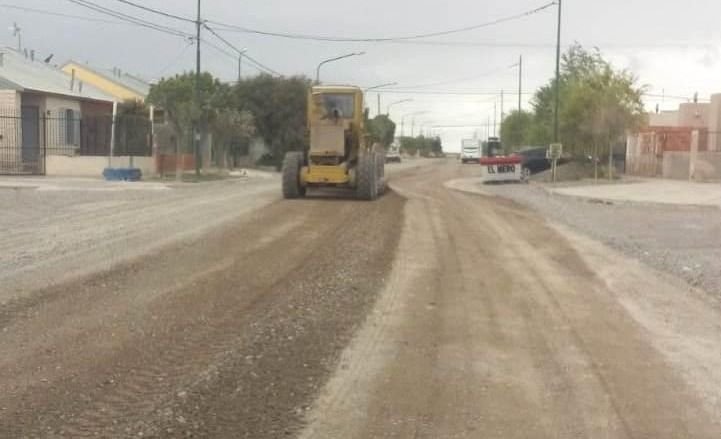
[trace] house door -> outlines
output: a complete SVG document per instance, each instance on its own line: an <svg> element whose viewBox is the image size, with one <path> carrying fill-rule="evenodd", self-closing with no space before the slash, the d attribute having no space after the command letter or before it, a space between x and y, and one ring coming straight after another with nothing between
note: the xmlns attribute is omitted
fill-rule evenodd
<svg viewBox="0 0 721 439"><path fill-rule="evenodd" d="M43 173L43 154L41 154L40 135L40 127L39 108L36 106L22 106L21 111L21 123L22 139L21 149L22 167L24 171L28 173L39 174Z"/></svg>

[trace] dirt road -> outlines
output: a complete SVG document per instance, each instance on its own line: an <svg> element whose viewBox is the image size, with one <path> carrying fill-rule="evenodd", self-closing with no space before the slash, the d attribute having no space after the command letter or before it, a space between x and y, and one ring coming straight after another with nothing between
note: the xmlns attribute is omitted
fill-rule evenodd
<svg viewBox="0 0 721 439"><path fill-rule="evenodd" d="M720 436L721 365L717 354L721 336L718 307L703 292L687 290L682 283L628 260L589 240L550 226L536 215L502 199L479 196L450 190L437 183L477 172L475 168L452 166L429 169L394 182L395 190L407 198L404 232L389 280L366 324L342 355L341 363L309 415L303 438L709 438Z"/></svg>
<svg viewBox="0 0 721 439"><path fill-rule="evenodd" d="M605 247L546 224L542 218L506 201L450 190L442 182L474 171L451 162L408 170L392 176L394 192L373 203L321 198L296 201L274 201L212 231L209 236L192 237L98 274L31 291L0 306L0 437L119 437L488 438L499 437L708 438L721 436L721 359L717 355L721 334L718 306L698 291L679 290L679 284L609 252Z"/></svg>

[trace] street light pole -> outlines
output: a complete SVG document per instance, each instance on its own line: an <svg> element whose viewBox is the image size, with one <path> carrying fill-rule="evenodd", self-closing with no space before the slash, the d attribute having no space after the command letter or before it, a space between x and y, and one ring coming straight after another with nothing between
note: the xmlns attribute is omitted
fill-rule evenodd
<svg viewBox="0 0 721 439"><path fill-rule="evenodd" d="M320 70L322 66L328 63L336 61L355 56L360 56L365 55L366 52L354 52L348 54L328 59L325 60L319 63L316 70L316 84L320 84Z"/></svg>
<svg viewBox="0 0 721 439"><path fill-rule="evenodd" d="M556 60L555 85L554 125L554 142L559 143L559 121L560 99L560 64L561 30L562 6L562 0L557 1L558 10L557 33Z"/></svg>

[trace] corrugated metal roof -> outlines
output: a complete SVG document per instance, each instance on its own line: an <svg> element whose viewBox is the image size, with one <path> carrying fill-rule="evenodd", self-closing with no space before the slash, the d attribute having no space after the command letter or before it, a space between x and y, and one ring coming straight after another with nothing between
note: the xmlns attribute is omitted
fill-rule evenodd
<svg viewBox="0 0 721 439"><path fill-rule="evenodd" d="M76 80L73 88L71 91L71 76L57 68L46 64L38 60L32 61L14 49L8 48L0 48L0 52L3 59L0 69L0 88L39 92L74 97L80 99L86 99L113 102L113 97L84 82L81 91L80 81Z"/></svg>
<svg viewBox="0 0 721 439"><path fill-rule="evenodd" d="M62 67L72 64L79 66L92 72L106 79L126 88L131 90L136 93L145 97L150 93L151 84L135 76L126 73L115 71L112 69L96 68L87 64L84 64L70 60Z"/></svg>

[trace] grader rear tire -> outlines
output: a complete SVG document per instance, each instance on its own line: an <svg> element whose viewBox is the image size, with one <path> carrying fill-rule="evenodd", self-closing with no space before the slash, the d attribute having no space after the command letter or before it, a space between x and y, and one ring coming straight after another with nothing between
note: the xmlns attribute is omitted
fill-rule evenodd
<svg viewBox="0 0 721 439"><path fill-rule="evenodd" d="M356 189L357 197L364 200L372 200L376 199L378 194L377 177L377 171L375 154L369 153L368 154L364 154L358 159L357 170L357 187Z"/></svg>
<svg viewBox="0 0 721 439"><path fill-rule="evenodd" d="M284 199L295 199L305 196L306 192L306 188L301 185L300 178L300 173L303 165L304 155L300 152L287 152L284 158L282 172L282 186Z"/></svg>

